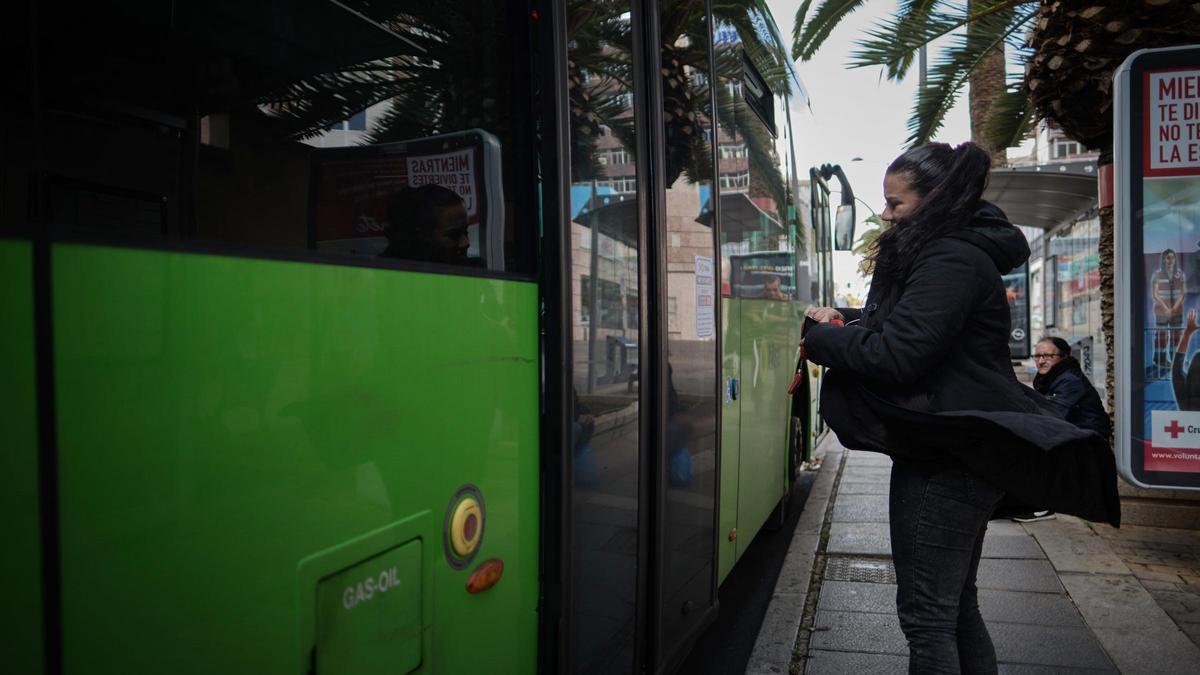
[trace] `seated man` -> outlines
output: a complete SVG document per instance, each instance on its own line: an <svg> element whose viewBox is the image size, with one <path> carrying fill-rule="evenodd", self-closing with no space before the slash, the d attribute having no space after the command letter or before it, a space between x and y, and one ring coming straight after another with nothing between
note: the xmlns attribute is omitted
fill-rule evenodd
<svg viewBox="0 0 1200 675"><path fill-rule="evenodd" d="M1079 427L1092 430L1107 440L1111 430L1109 417L1095 388L1084 374L1078 360L1071 356L1071 348L1064 339L1056 337L1045 337L1036 344L1033 356L1038 373L1033 382L1034 389L1045 396L1063 418ZM1016 516L1012 519L1019 522L1031 522L1055 518L1052 511L1037 511Z"/></svg>
<svg viewBox="0 0 1200 675"><path fill-rule="evenodd" d="M461 196L449 189L433 183L417 187L406 187L394 195L388 208L388 223L385 231L389 244L380 257L398 258L447 264L466 265L472 264L467 255L470 244L468 234L468 215Z"/></svg>

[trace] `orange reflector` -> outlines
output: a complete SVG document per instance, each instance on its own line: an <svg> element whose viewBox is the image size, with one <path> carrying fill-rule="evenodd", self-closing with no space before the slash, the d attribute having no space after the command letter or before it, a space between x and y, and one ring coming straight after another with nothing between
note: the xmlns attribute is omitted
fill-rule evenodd
<svg viewBox="0 0 1200 675"><path fill-rule="evenodd" d="M467 583L467 592L474 594L479 593L488 589L495 585L500 579L503 573L504 567L502 560L494 558L481 563L471 574Z"/></svg>

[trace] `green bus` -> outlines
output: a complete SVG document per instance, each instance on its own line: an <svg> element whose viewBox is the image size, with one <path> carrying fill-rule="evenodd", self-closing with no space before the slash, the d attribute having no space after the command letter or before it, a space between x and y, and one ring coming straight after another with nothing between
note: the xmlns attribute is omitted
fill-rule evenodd
<svg viewBox="0 0 1200 675"><path fill-rule="evenodd" d="M828 204L804 199L793 123L805 95L763 1L266 0L18 2L4 25L6 101L0 133L0 253L4 540L0 568L12 583L0 641L9 673L394 673L671 672L716 613L719 584L787 496L797 469L817 439L813 372L790 398L803 308L822 299Z"/></svg>

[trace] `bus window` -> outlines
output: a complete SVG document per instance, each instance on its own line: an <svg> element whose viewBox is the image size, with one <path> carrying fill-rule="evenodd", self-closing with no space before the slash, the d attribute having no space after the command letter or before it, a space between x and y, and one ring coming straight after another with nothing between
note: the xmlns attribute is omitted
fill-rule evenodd
<svg viewBox="0 0 1200 675"><path fill-rule="evenodd" d="M213 0L200 5L151 0L133 3L103 1L71 4L72 22L42 22L39 78L44 99L41 142L45 159L49 218L60 232L106 239L196 241L248 255L300 255L392 266L394 260L416 261L437 272L471 268L532 274L537 219L528 15L523 6L497 2L453 12L441 3L298 3L279 21L279 4Z"/></svg>

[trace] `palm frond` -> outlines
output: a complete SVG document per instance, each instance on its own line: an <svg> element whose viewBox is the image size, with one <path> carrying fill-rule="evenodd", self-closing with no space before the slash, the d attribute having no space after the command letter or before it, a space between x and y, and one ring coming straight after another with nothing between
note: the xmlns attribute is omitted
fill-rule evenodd
<svg viewBox="0 0 1200 675"><path fill-rule="evenodd" d="M985 132L989 146L994 147L1012 147L1020 144L1028 134L1035 109L1028 92L1023 83L1015 83L1008 86L1005 92L993 102L987 122Z"/></svg>
<svg viewBox="0 0 1200 675"><path fill-rule="evenodd" d="M908 122L909 136L906 142L911 145L918 145L929 141L942 125L945 115L953 106L962 88L969 81L972 71L995 49L1003 45L1010 36L1024 27L1033 17L1033 13L1026 13L1022 19L1011 8L1008 12L998 11L981 15L972 22L972 29L967 35L957 34L952 37L952 45L942 52L934 65L926 87L918 89L918 99Z"/></svg>
<svg viewBox="0 0 1200 675"><path fill-rule="evenodd" d="M1036 10L1037 0L1002 0L980 1L972 5L970 14L964 5L945 5L937 0L908 0L893 18L881 22L867 32L867 37L858 43L861 49L851 54L853 67L884 66L889 80L901 80L907 73L921 48L966 26L972 26L972 32L987 27L986 33L996 30L995 16L1008 16L1013 21L1026 23ZM1009 32L1010 40L1017 34Z"/></svg>
<svg viewBox="0 0 1200 675"><path fill-rule="evenodd" d="M810 60L832 31L841 20L858 9L864 4L864 0L826 0L816 11L811 19L806 24L794 41L792 52L795 59Z"/></svg>
<svg viewBox="0 0 1200 675"><path fill-rule="evenodd" d="M918 30L930 20L941 0L903 0L900 5L897 14L900 19L900 23L897 35L905 35ZM897 79L903 78L915 60L917 52L913 50L895 64L890 70L894 70L895 74L888 76Z"/></svg>
<svg viewBox="0 0 1200 675"><path fill-rule="evenodd" d="M799 58L798 50L795 46L800 41L807 16L812 0L803 0L795 15L792 33L793 47L792 54L793 58Z"/></svg>

